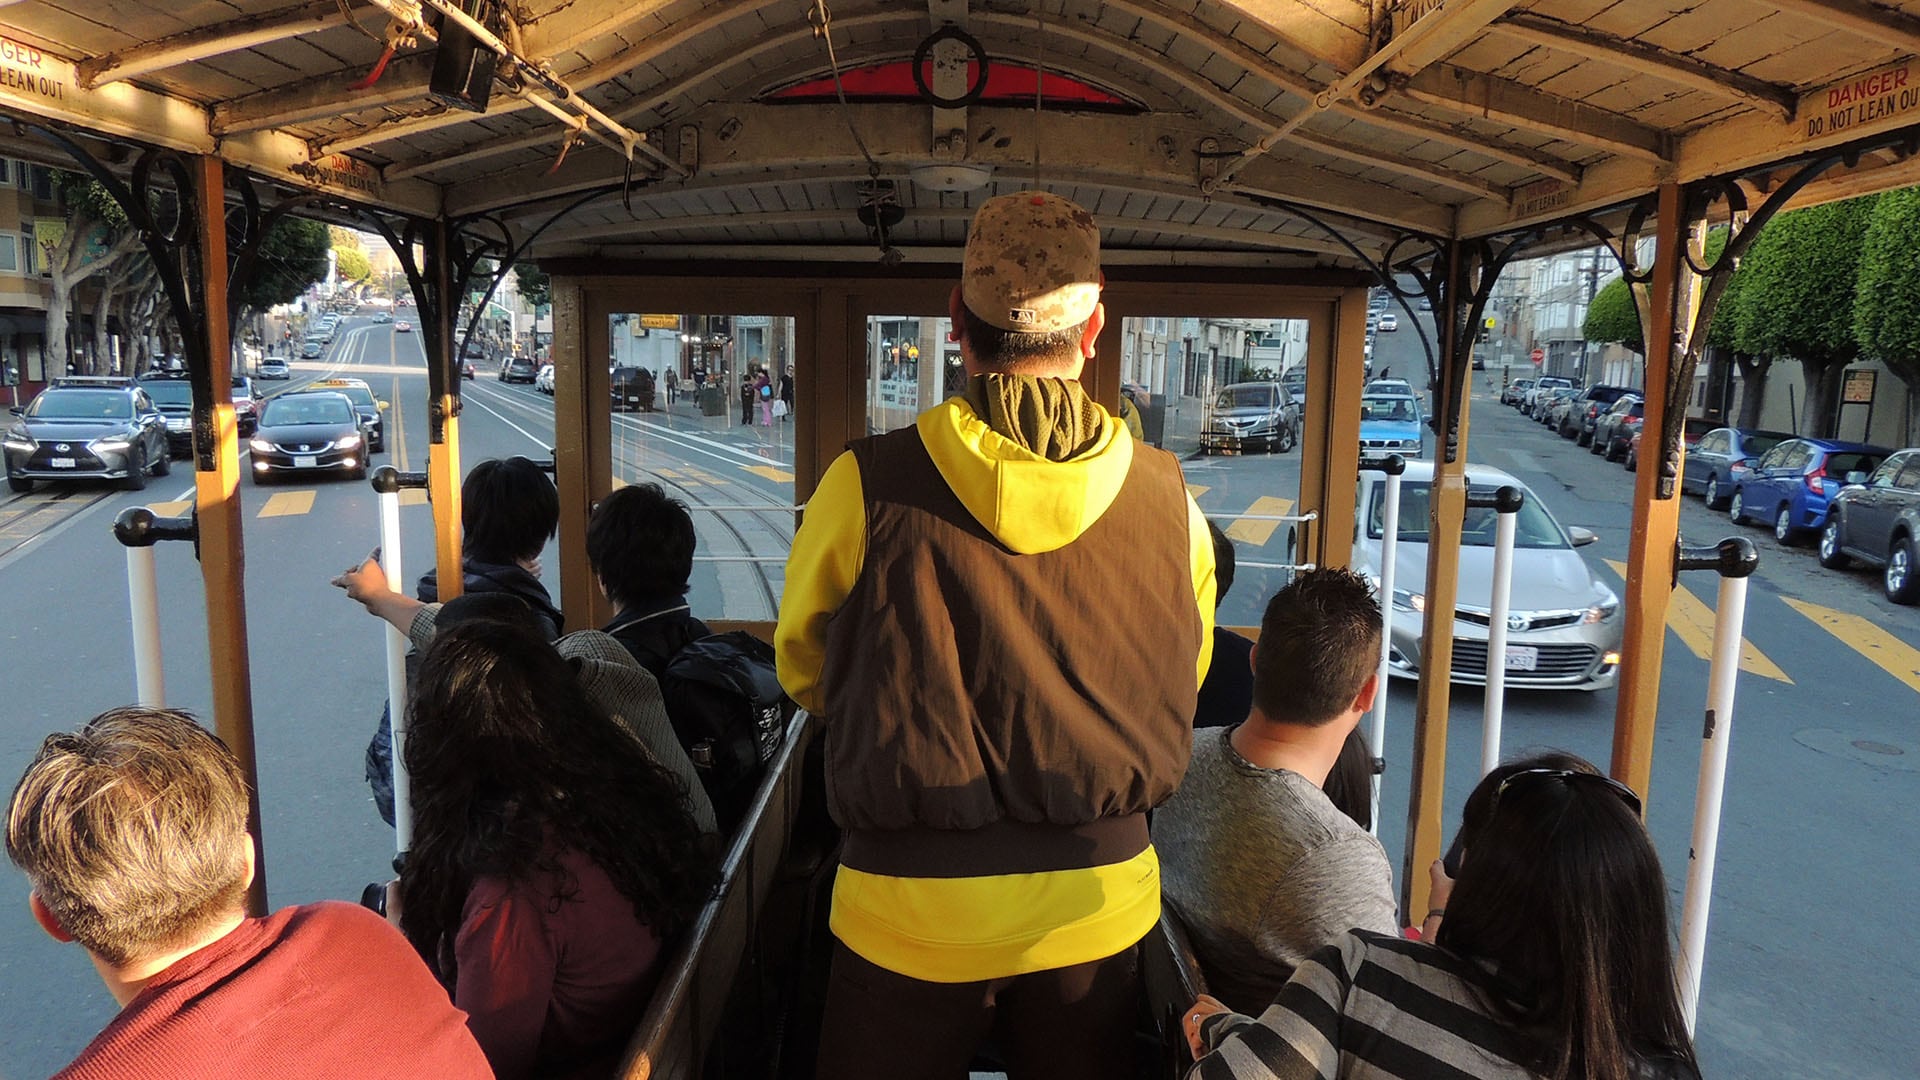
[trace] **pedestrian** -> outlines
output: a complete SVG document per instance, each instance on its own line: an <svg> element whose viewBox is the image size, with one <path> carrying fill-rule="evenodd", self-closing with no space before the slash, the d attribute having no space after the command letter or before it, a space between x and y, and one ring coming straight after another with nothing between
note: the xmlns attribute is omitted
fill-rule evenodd
<svg viewBox="0 0 1920 1080"><path fill-rule="evenodd" d="M676 368L672 366L668 366L665 371L664 378L664 385L669 408L675 403L678 380Z"/></svg>
<svg viewBox="0 0 1920 1080"><path fill-rule="evenodd" d="M1197 686L1210 652L1215 574L1211 539L1173 455L1136 443L1078 381L1104 325L1098 228L1087 211L1056 195L1031 191L989 199L975 215L949 312L969 382L910 426L852 443L822 477L791 548L775 640L780 681L797 701L833 726L825 763L830 813L847 833L829 915L836 939L816 1074L836 1078L960 1076L990 1030L1012 1079L1091 1080L1132 1074L1138 943L1158 922L1162 884L1145 817L1179 785L1190 751Z"/></svg>
<svg viewBox="0 0 1920 1080"><path fill-rule="evenodd" d="M697 396L703 388L707 378L706 368L697 366L693 369L692 378Z"/></svg>
<svg viewBox="0 0 1920 1080"><path fill-rule="evenodd" d="M755 400L757 367L750 365L743 371L740 382L740 396L741 410L740 425L752 425L752 412Z"/></svg>
<svg viewBox="0 0 1920 1080"><path fill-rule="evenodd" d="M754 399L758 406L761 426L771 428L773 420L773 387L768 371L763 367L757 374L754 381Z"/></svg>
<svg viewBox="0 0 1920 1080"><path fill-rule="evenodd" d="M787 364L780 381L778 398L784 408L777 410L782 420L791 421L794 403L794 368L792 364Z"/></svg>

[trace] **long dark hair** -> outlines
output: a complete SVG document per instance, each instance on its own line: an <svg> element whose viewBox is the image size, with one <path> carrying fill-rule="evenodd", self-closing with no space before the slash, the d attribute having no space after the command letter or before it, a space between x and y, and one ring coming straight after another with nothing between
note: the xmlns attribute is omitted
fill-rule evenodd
<svg viewBox="0 0 1920 1080"><path fill-rule="evenodd" d="M414 838L401 875L404 933L431 963L443 963L442 945L458 927L474 879L488 875L526 882L537 872L557 872L559 850L576 849L602 869L648 925L664 938L688 923L712 892L718 874L714 845L695 824L682 785L584 693L567 662L546 642L523 626L478 619L440 632L421 659L404 756L413 780Z"/></svg>
<svg viewBox="0 0 1920 1080"><path fill-rule="evenodd" d="M1436 943L1448 951L1492 965L1488 1004L1539 1041L1539 1057L1530 1067L1556 1080L1631 1080L1645 1064L1665 1067L1675 1075L1698 1075L1698 1065L1679 1005L1663 873L1638 812L1584 760L1554 753L1512 763L1488 775L1468 801L1484 815L1464 828L1464 856ZM1552 774L1527 774L1532 769L1558 770Z"/></svg>

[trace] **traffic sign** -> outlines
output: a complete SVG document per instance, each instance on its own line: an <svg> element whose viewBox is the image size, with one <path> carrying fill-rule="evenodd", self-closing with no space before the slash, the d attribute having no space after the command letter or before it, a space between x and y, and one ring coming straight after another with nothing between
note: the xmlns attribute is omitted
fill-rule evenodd
<svg viewBox="0 0 1920 1080"><path fill-rule="evenodd" d="M1533 364L1538 365L1542 364L1546 355L1543 349L1539 348L1534 348L1530 354L1530 359Z"/></svg>

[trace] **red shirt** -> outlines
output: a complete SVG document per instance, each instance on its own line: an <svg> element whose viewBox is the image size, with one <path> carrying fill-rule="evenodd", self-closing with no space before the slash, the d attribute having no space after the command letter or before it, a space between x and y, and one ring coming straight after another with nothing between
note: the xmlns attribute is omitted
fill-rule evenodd
<svg viewBox="0 0 1920 1080"><path fill-rule="evenodd" d="M567 850L557 860L565 875L541 873L524 882L481 877L470 891L455 943L455 1003L469 1014L469 1025L501 1080L516 1080L534 1075L609 1076L648 1000L661 942L598 865L581 853Z"/></svg>
<svg viewBox="0 0 1920 1080"><path fill-rule="evenodd" d="M374 913L343 902L286 908L265 919L248 919L227 935L176 962L153 979L55 1080L128 1080L132 1078L215 1080L325 1080L381 1076L485 1080L493 1075L463 1018L405 938Z"/></svg>

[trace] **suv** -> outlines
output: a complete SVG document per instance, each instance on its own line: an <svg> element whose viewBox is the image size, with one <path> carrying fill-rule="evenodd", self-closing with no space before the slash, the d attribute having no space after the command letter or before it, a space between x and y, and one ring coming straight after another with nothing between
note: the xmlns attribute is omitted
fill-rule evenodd
<svg viewBox="0 0 1920 1080"><path fill-rule="evenodd" d="M191 456L193 449L192 410L191 384L187 378L160 373L154 373L142 377L137 384L150 398L163 416L170 451L173 456Z"/></svg>
<svg viewBox="0 0 1920 1080"><path fill-rule="evenodd" d="M1869 477L1856 471L1845 478L1847 483L1833 499L1818 547L1820 565L1832 569L1845 569L1855 561L1883 566L1883 588L1888 598L1899 604L1920 604L1920 546L1916 546L1920 533L1920 449L1908 449L1887 458Z"/></svg>
<svg viewBox="0 0 1920 1080"><path fill-rule="evenodd" d="M5 434L4 445L8 485L14 492L30 492L35 480L82 477L117 479L131 491L145 488L148 474L166 476L171 466L166 422L150 397L132 378L62 377L24 406L10 410L18 418Z"/></svg>
<svg viewBox="0 0 1920 1080"><path fill-rule="evenodd" d="M523 356L515 356L509 358L502 363L499 374L500 381L511 383L519 382L531 384L537 379L537 368L531 359Z"/></svg>
<svg viewBox="0 0 1920 1080"><path fill-rule="evenodd" d="M1603 456L1608 461L1615 461L1624 456L1633 433L1644 421L1644 399L1638 394L1627 394L1620 397L1596 418L1589 444L1590 453Z"/></svg>
<svg viewBox="0 0 1920 1080"><path fill-rule="evenodd" d="M1297 419L1291 395L1279 382L1257 381L1230 384L1218 389L1213 407L1199 439L1202 455L1218 451L1243 452L1252 447L1260 447L1270 453L1285 453L1292 450L1298 439Z"/></svg>
<svg viewBox="0 0 1920 1080"><path fill-rule="evenodd" d="M1631 387L1596 385L1588 387L1574 398L1558 429L1561 437L1575 439L1577 445L1584 447L1590 444L1595 424L1601 414L1622 396L1637 392Z"/></svg>
<svg viewBox="0 0 1920 1080"><path fill-rule="evenodd" d="M346 396L353 405L363 432L367 439L370 452L384 452L384 429L383 412L388 406L387 402L377 399L373 394L368 383L358 378L330 378L316 381L304 389L336 392Z"/></svg>

